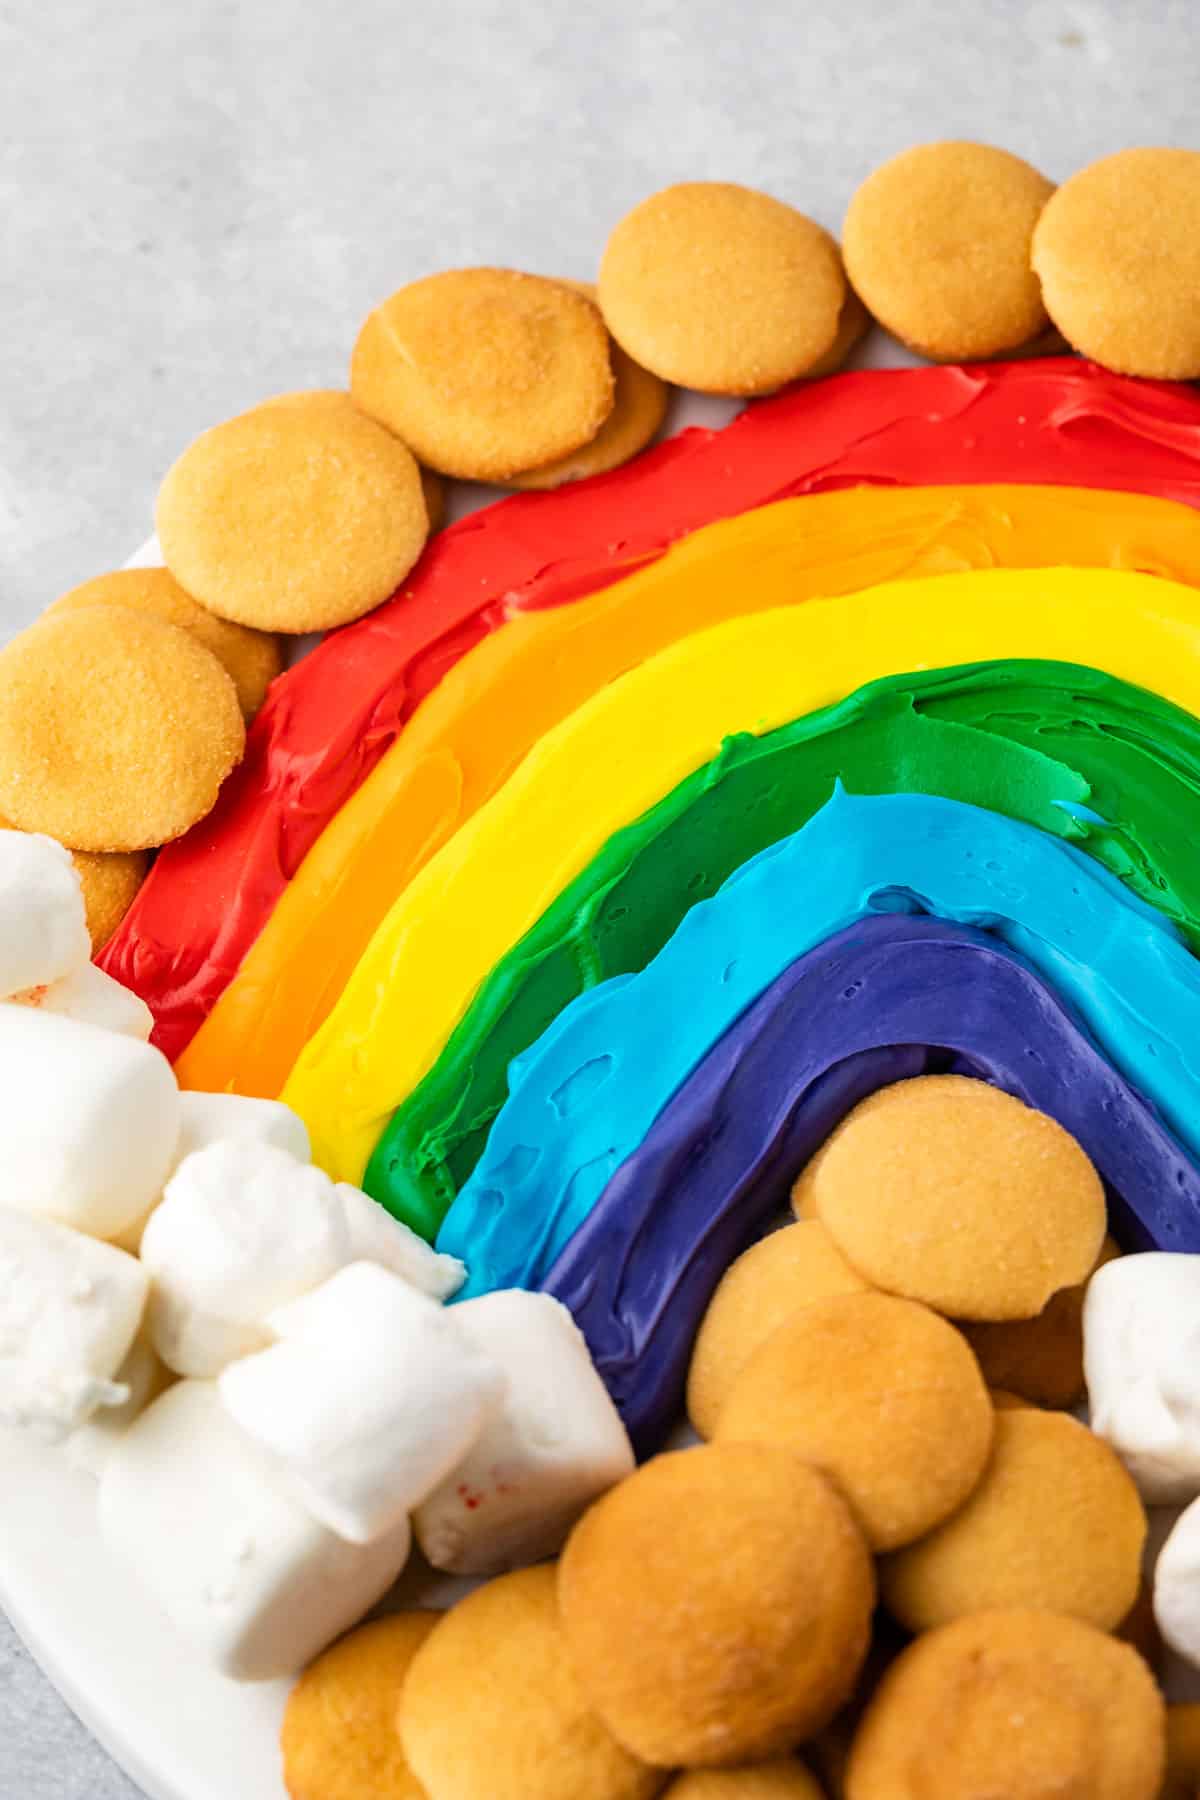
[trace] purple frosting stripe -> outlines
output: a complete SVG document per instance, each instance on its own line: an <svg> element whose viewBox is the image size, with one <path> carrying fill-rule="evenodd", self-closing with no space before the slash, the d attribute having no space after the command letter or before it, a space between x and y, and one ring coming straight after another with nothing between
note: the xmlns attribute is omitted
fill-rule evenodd
<svg viewBox="0 0 1200 1800"><path fill-rule="evenodd" d="M641 1456L656 1450L679 1415L692 1343L723 1270L767 1227L800 1169L858 1100L895 1081L921 1073L954 1072L984 1079L1056 1118L1084 1147L1110 1189L1114 1229L1130 1245L1200 1253L1200 1175L1145 1099L1116 1072L1051 988L1016 954L983 932L926 917L883 914L849 927L795 961L716 1043L675 1094L641 1144L609 1180L598 1202L552 1267L543 1287L570 1307Z"/></svg>

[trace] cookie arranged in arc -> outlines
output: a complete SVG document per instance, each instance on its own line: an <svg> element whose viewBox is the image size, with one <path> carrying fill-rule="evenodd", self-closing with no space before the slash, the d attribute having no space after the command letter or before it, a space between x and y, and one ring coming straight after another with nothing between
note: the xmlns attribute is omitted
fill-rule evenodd
<svg viewBox="0 0 1200 1800"><path fill-rule="evenodd" d="M49 607L43 617L97 604L121 606L152 614L186 630L215 655L234 682L245 719L250 722L261 705L271 681L282 671L283 659L279 639L272 633L255 630L219 617L185 592L166 568L125 569L96 577L69 591Z"/></svg>
<svg viewBox="0 0 1200 1800"><path fill-rule="evenodd" d="M444 475L499 482L569 455L593 440L614 406L614 379L604 322L590 298L562 282L505 269L473 268L432 275L400 289L368 316L356 342L351 365L351 389L356 405L408 443L422 463Z"/></svg>
<svg viewBox="0 0 1200 1800"><path fill-rule="evenodd" d="M993 1452L982 1480L962 1509L927 1537L883 1560L880 1571L882 1597L890 1612L908 1629L919 1633L975 1612L1000 1607L1040 1607L1077 1618L1104 1631L1114 1631L1131 1611L1138 1596L1147 1528L1145 1511L1135 1485L1112 1449L1069 1415L1030 1408L996 1413Z"/></svg>
<svg viewBox="0 0 1200 1800"><path fill-rule="evenodd" d="M903 1651L885 1675L869 1705L852 1746L846 1777L845 1800L896 1800L897 1795L920 1795L922 1800L962 1800L963 1795L1002 1794L1009 1800L1044 1800L1047 1795L1075 1793L1093 1800L1158 1800L1164 1765L1164 1705L1151 1673L1134 1650L1090 1626L1045 1610L986 1610L929 1632Z"/></svg>
<svg viewBox="0 0 1200 1800"><path fill-rule="evenodd" d="M732 1442L656 1457L594 1504L571 1533L559 1567L559 1609L570 1653L584 1690L615 1735L653 1766L722 1765L769 1757L794 1746L826 1724L852 1690L869 1642L875 1583L869 1552L848 1507L825 1478L791 1452Z"/></svg>
<svg viewBox="0 0 1200 1800"><path fill-rule="evenodd" d="M1094 1268L1105 1231L1106 1203L1101 1180L1083 1150L1056 1121L985 1084L949 1075L923 1077L887 1088L862 1103L842 1124L822 1152L812 1180L816 1212L845 1256L873 1285L927 1304L954 1318L1016 1321L1035 1317L1057 1291L1083 1283Z"/></svg>
<svg viewBox="0 0 1200 1800"><path fill-rule="evenodd" d="M282 408L303 410L314 414L366 416L355 404L349 391L341 389L311 389L293 391L274 396L259 404L259 408ZM444 522L446 500L444 480L430 469L422 467L419 471L428 520L428 531L431 536Z"/></svg>
<svg viewBox="0 0 1200 1800"><path fill-rule="evenodd" d="M722 1769L700 1769L688 1771L677 1777L665 1791L665 1800L824 1800L823 1792L812 1773L796 1758L791 1757Z"/></svg>
<svg viewBox="0 0 1200 1800"><path fill-rule="evenodd" d="M391 1800L424 1800L424 1792L408 1767L396 1725L399 1697L411 1662L436 1625L440 1615L430 1610L391 1614L355 1629L311 1663L289 1695L281 1732L284 1782L291 1800L362 1800L367 1793Z"/></svg>
<svg viewBox="0 0 1200 1800"><path fill-rule="evenodd" d="M548 489L620 467L649 444L664 423L671 393L666 382L639 365L614 341L609 344L614 380L613 407L596 436L572 453L553 462L511 477L509 484L518 489ZM596 290L591 284L565 282L595 302Z"/></svg>
<svg viewBox="0 0 1200 1800"><path fill-rule="evenodd" d="M129 910L147 875L150 865L148 853L142 851L104 854L75 851L72 857L80 878L94 954L99 953L110 940Z"/></svg>
<svg viewBox="0 0 1200 1800"><path fill-rule="evenodd" d="M1073 347L1109 368L1130 375L1185 380L1200 378L1200 150L1134 147L1103 158L1069 178L1046 206L1033 237L1032 260L1052 320Z"/></svg>
<svg viewBox="0 0 1200 1800"><path fill-rule="evenodd" d="M149 852L103 853L72 851L71 858L79 878L84 901L86 921L94 955L99 953L112 936L132 904L151 865ZM11 821L0 817L0 830L16 829Z"/></svg>
<svg viewBox="0 0 1200 1800"><path fill-rule="evenodd" d="M952 361L991 357L1021 348L1046 328L1048 321L1037 278L1029 264L1034 228L1054 189L1053 184L1022 159L988 145L964 141L942 141L909 148L875 170L854 193L843 226L843 252L850 281L877 319L902 342L931 359Z"/></svg>
<svg viewBox="0 0 1200 1800"><path fill-rule="evenodd" d="M262 630L296 635L353 622L391 596L416 562L428 534L428 521L416 460L401 441L353 408L300 402L262 405L200 435L173 465L160 488L156 510L158 536L166 565L185 590L220 617Z"/></svg>
<svg viewBox="0 0 1200 1800"><path fill-rule="evenodd" d="M704 1437L713 1437L719 1415L736 1378L760 1346L807 1304L838 1295L866 1292L870 1286L847 1263L820 1222L813 1221L769 1233L729 1265L710 1301L694 1343L688 1376L687 1409L692 1426Z"/></svg>
<svg viewBox="0 0 1200 1800"><path fill-rule="evenodd" d="M650 1768L619 1743L591 1707L572 1666L558 1612L555 1566L544 1564L498 1578L477 1589L444 1614L415 1655L398 1698L399 1735L407 1761L426 1800L548 1800L650 1800L666 1782L665 1772Z"/></svg>
<svg viewBox="0 0 1200 1800"><path fill-rule="evenodd" d="M963 1329L990 1386L1013 1391L1034 1405L1056 1408L1071 1408L1084 1393L1083 1338L1083 1305L1087 1287L1085 1283L1059 1290L1040 1313L1029 1320L994 1323L964 1323ZM1121 1254L1115 1240L1106 1236L1095 1268Z"/></svg>
<svg viewBox="0 0 1200 1800"><path fill-rule="evenodd" d="M211 810L222 783L243 754L245 729L234 683L217 659L189 633L153 615L97 604L42 620L10 642L0 654L0 811L22 830L45 832L75 850L128 853L154 847L176 838Z"/></svg>
<svg viewBox="0 0 1200 1800"><path fill-rule="evenodd" d="M690 182L669 187L641 202L616 225L604 250L598 281L600 305L610 332L631 357L669 382L707 392L741 395L765 394L812 370L830 353L839 334L846 288L840 257L830 234L803 214L766 194L730 183Z"/></svg>
<svg viewBox="0 0 1200 1800"><path fill-rule="evenodd" d="M828 1476L848 1501L874 1552L895 1550L925 1535L957 1510L977 1486L991 1450L994 1411L977 1363L961 1334L930 1310L885 1294L865 1292L813 1301L768 1337L737 1375L717 1419L714 1442L760 1442L795 1452Z"/></svg>

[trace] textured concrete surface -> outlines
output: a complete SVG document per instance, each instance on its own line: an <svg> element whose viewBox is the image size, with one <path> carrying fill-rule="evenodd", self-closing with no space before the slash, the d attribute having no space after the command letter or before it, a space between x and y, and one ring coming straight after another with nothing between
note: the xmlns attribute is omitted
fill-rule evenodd
<svg viewBox="0 0 1200 1800"><path fill-rule="evenodd" d="M728 178L766 187L835 226L854 184L886 155L928 136L980 136L1022 153L1058 179L1098 154L1138 142L1195 144L1196 31L1190 0L1004 0L747 0L610 0L601 8L554 0L206 0L204 5L0 0L0 203L6 253L0 260L0 637L24 623L66 586L120 563L148 533L154 489L172 459L196 431L275 390L342 381L356 324L370 305L404 280L447 264L496 261L550 273L590 274L609 225L646 191L679 177ZM0 1621L0 1800L128 1800L136 1793L66 1713Z"/></svg>

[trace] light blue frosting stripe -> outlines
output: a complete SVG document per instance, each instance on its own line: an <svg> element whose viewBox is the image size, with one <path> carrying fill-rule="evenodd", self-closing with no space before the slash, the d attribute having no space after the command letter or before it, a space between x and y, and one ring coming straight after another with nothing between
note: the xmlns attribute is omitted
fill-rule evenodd
<svg viewBox="0 0 1200 1800"><path fill-rule="evenodd" d="M1200 1157L1200 967L1173 926L1088 856L1035 828L963 803L923 795L853 796L840 789L803 828L743 865L712 899L693 908L655 959L640 972L605 982L578 998L509 1070L510 1096L493 1126L484 1155L444 1220L437 1247L467 1261L470 1276L458 1299L509 1286L535 1286L589 1212L615 1169L635 1150L660 1111L720 1035L793 960L869 912L926 913L993 932L1032 964L1084 1020L1115 1067L1148 1098L1190 1152Z"/></svg>

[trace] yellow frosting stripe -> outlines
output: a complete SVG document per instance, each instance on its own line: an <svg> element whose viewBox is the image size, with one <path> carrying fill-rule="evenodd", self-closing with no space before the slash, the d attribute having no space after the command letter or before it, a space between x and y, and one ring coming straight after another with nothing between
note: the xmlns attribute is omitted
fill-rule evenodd
<svg viewBox="0 0 1200 1800"><path fill-rule="evenodd" d="M1084 662L1200 713L1200 598L1186 586L1135 573L1056 569L978 572L907 581L730 621L685 639L610 685L541 740L500 792L451 839L398 898L325 1024L305 1049L283 1094L308 1124L317 1160L339 1177L357 1182L391 1112L430 1067L483 977L612 835L705 761L736 731L761 733L845 696L866 682L900 672L1004 657ZM793 584L781 558L754 571L776 601L789 598Z"/></svg>
<svg viewBox="0 0 1200 1800"><path fill-rule="evenodd" d="M449 838L489 800L538 739L615 678L682 637L720 621L819 595L846 593L903 577L989 567L1090 566L1135 567L1200 584L1200 535L1192 508L1151 497L1039 486L850 489L785 501L697 532L652 567L586 600L513 620L468 653L425 700L388 754L316 842L213 1012L177 1063L184 1086L271 1096L279 1092L303 1046L328 1015L396 897Z"/></svg>

